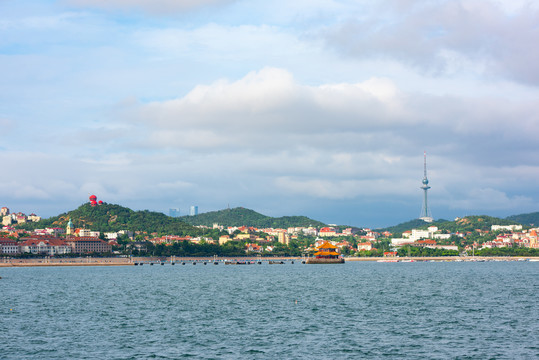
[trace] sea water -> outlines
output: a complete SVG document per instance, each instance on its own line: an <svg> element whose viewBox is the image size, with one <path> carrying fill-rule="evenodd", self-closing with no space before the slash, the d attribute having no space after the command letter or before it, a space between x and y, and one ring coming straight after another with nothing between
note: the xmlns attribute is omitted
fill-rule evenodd
<svg viewBox="0 0 539 360"><path fill-rule="evenodd" d="M447 262L403 263L352 262L330 265L306 265L297 263L280 265L186 265L103 267L0 268L0 359L178 359L185 358L208 359L357 359L361 358L460 359L530 359L539 357L539 262L519 262L451 263Z"/></svg>

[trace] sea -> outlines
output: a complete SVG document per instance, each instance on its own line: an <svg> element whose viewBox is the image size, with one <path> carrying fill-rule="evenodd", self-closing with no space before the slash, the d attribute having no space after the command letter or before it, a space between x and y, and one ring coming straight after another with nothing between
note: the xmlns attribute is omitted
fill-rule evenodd
<svg viewBox="0 0 539 360"><path fill-rule="evenodd" d="M424 262L403 263L349 262L344 264L316 265L297 263L249 265L178 264L132 266L54 267L0 268L0 359L365 359L539 359L539 262L510 261L504 262Z"/></svg>

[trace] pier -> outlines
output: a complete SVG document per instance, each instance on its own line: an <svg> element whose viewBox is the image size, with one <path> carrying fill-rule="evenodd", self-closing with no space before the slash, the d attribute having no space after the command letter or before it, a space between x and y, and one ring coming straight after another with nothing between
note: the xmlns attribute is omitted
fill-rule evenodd
<svg viewBox="0 0 539 360"><path fill-rule="evenodd" d="M253 266L262 265L283 265L306 264L310 258L303 257L273 257L269 258L255 257L236 257L232 258L208 257L203 258L189 257L178 257L174 256L165 258L151 257L122 257L100 258L85 257L75 258L53 258L49 257L41 258L22 259L14 258L0 258L0 268L5 267L36 267L59 266L162 266L166 265L181 266L185 266L200 265L204 266L227 265L249 265ZM539 257L464 257L453 256L449 257L349 257L345 258L345 262L358 261L397 263L428 262L480 262L503 261L528 261L535 262L539 261Z"/></svg>

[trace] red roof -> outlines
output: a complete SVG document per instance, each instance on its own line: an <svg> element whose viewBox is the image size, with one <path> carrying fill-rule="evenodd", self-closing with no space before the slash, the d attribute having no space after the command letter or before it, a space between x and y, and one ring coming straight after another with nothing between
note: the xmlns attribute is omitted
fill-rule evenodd
<svg viewBox="0 0 539 360"><path fill-rule="evenodd" d="M418 240L417 243L420 244L427 244L436 245L436 241L434 240L428 239L424 239L426 240Z"/></svg>

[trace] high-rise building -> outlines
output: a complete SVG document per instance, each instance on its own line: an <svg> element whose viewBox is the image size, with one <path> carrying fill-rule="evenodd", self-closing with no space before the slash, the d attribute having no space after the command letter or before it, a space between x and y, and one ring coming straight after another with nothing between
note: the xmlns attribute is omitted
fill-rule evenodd
<svg viewBox="0 0 539 360"><path fill-rule="evenodd" d="M290 241L290 239L289 235L285 232L283 231L278 233L278 242L280 243L288 246Z"/></svg>
<svg viewBox="0 0 539 360"><path fill-rule="evenodd" d="M426 150L424 153L424 177L422 181L423 185L419 188L423 189L424 193L423 207L422 208L421 213L419 218L425 221L426 222L432 222L433 220L428 203L428 198L427 193L430 188L429 183L427 176L426 157Z"/></svg>
<svg viewBox="0 0 539 360"><path fill-rule="evenodd" d="M169 211L169 216L172 217L179 217L180 215L180 209L178 208L170 208Z"/></svg>
<svg viewBox="0 0 539 360"><path fill-rule="evenodd" d="M189 214L190 216L194 216L198 215L198 206L191 206L190 208L190 212Z"/></svg>

